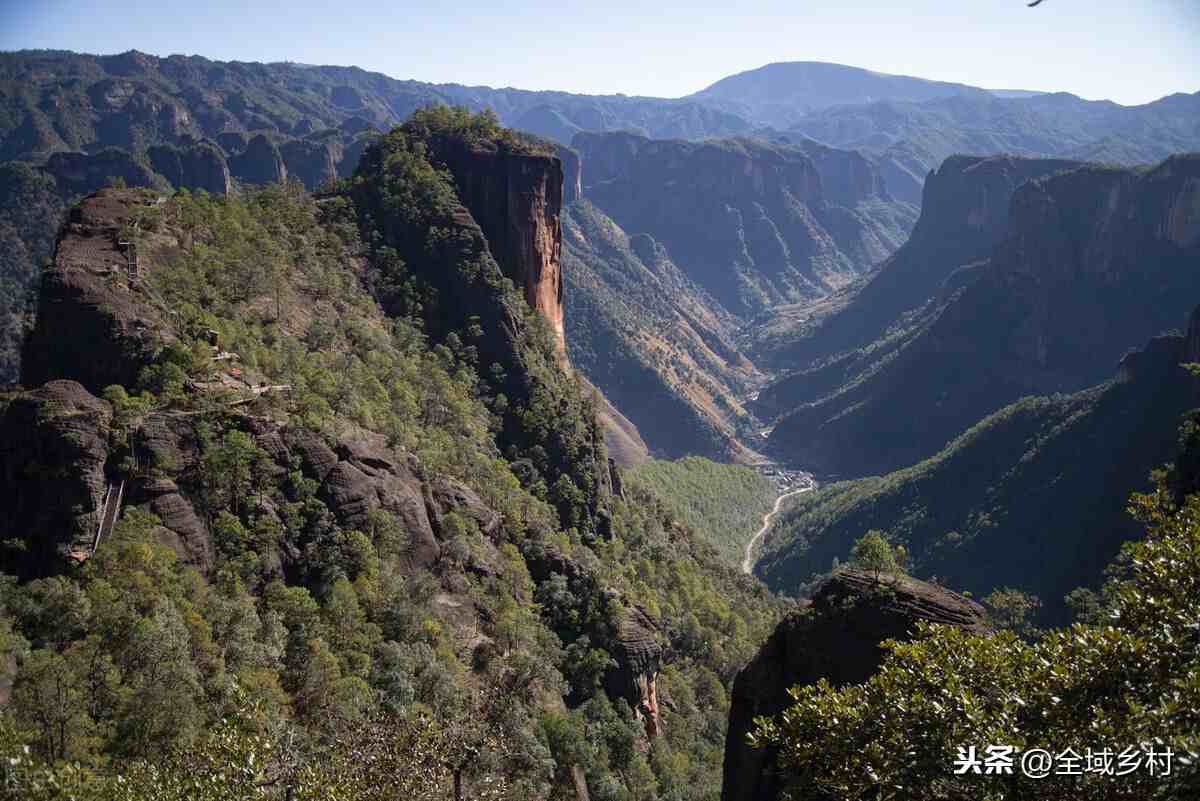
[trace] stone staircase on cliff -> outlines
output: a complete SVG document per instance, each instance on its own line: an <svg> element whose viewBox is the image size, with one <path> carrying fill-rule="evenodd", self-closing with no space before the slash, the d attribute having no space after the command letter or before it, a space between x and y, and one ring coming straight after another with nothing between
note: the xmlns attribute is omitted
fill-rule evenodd
<svg viewBox="0 0 1200 801"><path fill-rule="evenodd" d="M88 556L94 555L104 537L110 533L120 512L126 482L122 480L119 484L108 484L102 508L102 513L92 545Z"/></svg>

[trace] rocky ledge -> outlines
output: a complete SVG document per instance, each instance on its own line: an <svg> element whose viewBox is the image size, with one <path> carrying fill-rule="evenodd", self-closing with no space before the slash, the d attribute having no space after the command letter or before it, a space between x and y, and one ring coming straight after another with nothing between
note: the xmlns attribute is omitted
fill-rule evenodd
<svg viewBox="0 0 1200 801"><path fill-rule="evenodd" d="M988 631L982 606L950 590L908 577L876 577L868 572L849 569L837 572L822 585L811 601L784 619L749 664L738 675L734 683L724 759L722 801L772 801L780 797L780 785L773 771L774 753L750 748L745 741L756 717L777 715L788 705L788 688L825 679L835 686L863 682L879 668L885 652L879 645L887 639L910 640L918 620L950 625L981 633Z"/></svg>

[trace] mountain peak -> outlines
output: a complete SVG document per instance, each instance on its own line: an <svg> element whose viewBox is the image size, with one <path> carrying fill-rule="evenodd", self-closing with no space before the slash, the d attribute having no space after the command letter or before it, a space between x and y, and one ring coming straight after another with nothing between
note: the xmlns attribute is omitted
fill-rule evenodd
<svg viewBox="0 0 1200 801"><path fill-rule="evenodd" d="M767 125L786 127L807 113L839 105L867 103L884 100L924 101L961 94L991 96L987 90L962 84L878 72L862 68L826 62L799 61L773 63L724 78L689 97Z"/></svg>

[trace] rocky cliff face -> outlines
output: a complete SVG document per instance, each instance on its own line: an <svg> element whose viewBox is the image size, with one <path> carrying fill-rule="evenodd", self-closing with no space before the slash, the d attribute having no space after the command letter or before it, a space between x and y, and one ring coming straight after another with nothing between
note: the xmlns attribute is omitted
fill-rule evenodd
<svg viewBox="0 0 1200 801"><path fill-rule="evenodd" d="M292 140L283 143L279 149L286 170L286 174L303 182L306 187L318 188L339 177L339 164L344 154L344 149L340 142L318 142L306 140Z"/></svg>
<svg viewBox="0 0 1200 801"><path fill-rule="evenodd" d="M724 760L721 801L774 801L780 797L781 787L772 770L775 754L750 748L745 741L755 717L776 715L788 705L787 689L825 679L836 686L866 681L878 668L884 655L879 643L887 639L908 640L918 620L957 626L979 633L986 632L983 607L944 588L906 577L894 580L885 576L880 586L869 573L846 569L834 574L817 592L810 605L784 619L751 662L738 675L734 682Z"/></svg>
<svg viewBox="0 0 1200 801"><path fill-rule="evenodd" d="M244 151L231 159L229 164L232 175L244 183L257 185L286 182L288 175L287 168L278 147L264 135L260 134L249 140Z"/></svg>
<svg viewBox="0 0 1200 801"><path fill-rule="evenodd" d="M72 210L58 240L52 265L42 273L36 322L23 354L21 382L30 387L58 378L70 378L97 395L109 384L134 385L139 372L173 337L164 322L164 311L144 294L144 288L129 281L127 249L120 244L123 228L129 224L131 208L143 202L135 193L109 189L87 198Z"/></svg>
<svg viewBox="0 0 1200 801"><path fill-rule="evenodd" d="M162 145L149 148L148 156L155 171L164 176L173 186L200 189L216 194L227 194L232 188L230 171L224 156L218 147L208 142L201 142L180 148L169 145Z"/></svg>
<svg viewBox="0 0 1200 801"><path fill-rule="evenodd" d="M763 327L758 336L763 358L791 371L870 344L870 353L843 359L817 374L802 369L762 391L759 409L775 415L824 396L879 360L882 351L899 344L895 339L886 345L889 329L917 327L936 313L939 303L956 289L950 276L971 281L979 272L961 268L987 259L1008 230L1008 209L1013 193L1022 183L1080 165L1073 161L1006 157L954 156L927 177L921 215L908 241L882 264L870 279L834 296L816 309L805 309L802 321L789 321L785 315Z"/></svg>
<svg viewBox="0 0 1200 801"><path fill-rule="evenodd" d="M119 482L115 445L109 440L111 408L75 382L58 380L14 397L0 418L0 486L12 501L0 514L0 529L24 541L28 548L10 568L23 575L44 575L62 570L70 553L87 553L92 545L107 484ZM316 495L345 528L368 529L368 515L375 510L387 511L400 523L407 546L406 561L412 567L431 567L440 556L443 520L450 511L477 521L485 534L494 533L501 519L470 488L445 476L428 476L413 456L389 447L381 435L361 434L334 439L266 418L244 415L236 422L270 458L269 472L279 477L296 468L317 487ZM206 571L212 563L213 542L202 512L203 487L195 479L202 454L191 420L169 412L154 412L127 434L143 468L126 480L124 511L140 507L159 517L158 540L172 547L184 561ZM298 574L305 570L302 544L284 540L271 557L277 573ZM282 511L263 505L257 514L277 519Z"/></svg>
<svg viewBox="0 0 1200 801"><path fill-rule="evenodd" d="M582 160L578 152L571 148L563 145L555 145L555 152L562 163L564 175L563 202L564 207L583 197L582 182Z"/></svg>
<svg viewBox="0 0 1200 801"><path fill-rule="evenodd" d="M0 416L0 483L5 501L0 507L0 533L6 538L17 538L26 544L25 552L7 554L6 572L28 575L41 572L51 564L61 569L69 552L90 548L99 520L99 509L107 487L104 469L108 454L111 408L74 381L58 380L46 383L32 392L16 395Z"/></svg>
<svg viewBox="0 0 1200 801"><path fill-rule="evenodd" d="M808 139L804 138L793 141L812 161L821 177L823 190L828 201L850 207L859 202L871 199L892 200L885 181L875 165L860 152L829 147Z"/></svg>
<svg viewBox="0 0 1200 801"><path fill-rule="evenodd" d="M748 140L730 140L695 143L651 140L631 134L579 134L573 142L587 166L583 189L591 201L632 234L648 233L661 243L685 272L731 311L745 315L777 303L814 298L844 284L897 247L911 221L881 223L857 207L879 178L847 175L834 194L856 198L849 207L831 199L816 163L799 147ZM831 154L823 161L831 176L840 166ZM887 198L870 196L886 205Z"/></svg>
<svg viewBox="0 0 1200 801"><path fill-rule="evenodd" d="M985 415L1025 395L1075 391L1108 378L1123 353L1184 320L1200 294L1200 275L1192 268L1200 254L1200 244L1192 232L1200 213L1194 199L1200 156L1173 157L1148 172L1086 167L1022 185L1012 197L1007 235L977 279L956 296L900 355L850 390L798 409L779 423L770 441L810 465L849 475L895 469L929 455Z"/></svg>
<svg viewBox="0 0 1200 801"><path fill-rule="evenodd" d="M94 153L61 152L53 154L46 162L44 170L55 178L61 191L68 194L89 192L106 184L110 178L118 178L130 186L161 186L162 180L146 165L127 152L113 148L107 148Z"/></svg>
<svg viewBox="0 0 1200 801"><path fill-rule="evenodd" d="M509 152L505 149L483 150L458 145L449 147L441 155L453 174L460 198L486 237L488 248L506 276L522 289L527 302L550 322L558 341L560 351L565 353L563 279L561 262L562 240L561 212L564 186L563 163L556 157Z"/></svg>

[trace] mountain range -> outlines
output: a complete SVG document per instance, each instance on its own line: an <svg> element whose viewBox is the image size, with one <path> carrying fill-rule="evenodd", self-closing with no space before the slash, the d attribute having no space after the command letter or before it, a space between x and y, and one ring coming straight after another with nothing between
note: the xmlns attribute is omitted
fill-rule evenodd
<svg viewBox="0 0 1200 801"><path fill-rule="evenodd" d="M58 785L69 769L125 799L203 784L224 799L248 776L259 797L467 797L704 801L771 798L814 777L812 745L792 727L877 716L853 695L878 690L904 716L962 686L1011 689L954 696L973 720L1004 721L1012 740L1105 704L1177 721L1196 592L1179 553L1194 554L1200 295L1200 95L1175 95L1135 108L1050 93L999 91L810 62L766 65L677 100L405 82L354 68L33 51L0 55L0 759ZM1088 681L1066 705L1018 682L1041 663L1051 682ZM922 727L895 740L902 755L949 714L939 705ZM946 769L904 773L944 789ZM1147 599L1185 610L1160 621ZM1182 754L1200 739L1168 739Z"/></svg>

